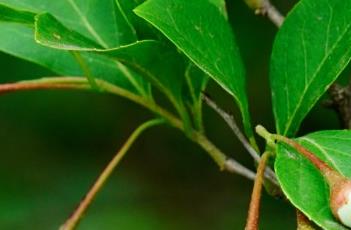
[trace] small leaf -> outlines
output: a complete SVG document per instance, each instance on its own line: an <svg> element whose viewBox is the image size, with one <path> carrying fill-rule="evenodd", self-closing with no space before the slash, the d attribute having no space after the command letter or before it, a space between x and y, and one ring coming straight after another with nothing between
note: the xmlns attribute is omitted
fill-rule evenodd
<svg viewBox="0 0 351 230"><path fill-rule="evenodd" d="M244 69L234 37L224 11L224 0L193 0L189 1L177 0L148 0L134 10L136 14L152 24L162 32L182 51L202 70L217 82L228 92L234 97L240 109L242 114L247 135L251 137L253 136L250 123L247 98L245 90L245 86Z"/></svg>
<svg viewBox="0 0 351 230"><path fill-rule="evenodd" d="M35 14L31 12L27 11L14 9L2 4L0 4L0 21L12 22L17 23L33 25L34 21L34 18Z"/></svg>
<svg viewBox="0 0 351 230"><path fill-rule="evenodd" d="M79 65L78 64L71 53L67 51L51 49L37 44L34 39L33 25L28 24L27 22L32 21L34 22L34 17L32 20L28 19L24 24L20 23L16 24L7 21L0 23L0 51L11 54L17 57L36 63L62 75L75 76L84 76ZM108 57L92 53L82 53L82 56L87 63L92 75L96 77L107 81L117 86L136 94L151 98L150 86L146 81L133 71L122 64ZM26 15L30 15L34 16L36 14L25 11L10 8L11 12L16 12L15 16L21 19L21 11Z"/></svg>
<svg viewBox="0 0 351 230"><path fill-rule="evenodd" d="M286 19L277 36L274 44L271 63L271 71L270 76L273 100L273 108L275 116L277 132L280 134L290 136L296 133L303 119L322 95L336 79L348 64L351 58L351 1L337 0L301 0Z"/></svg>
<svg viewBox="0 0 351 230"><path fill-rule="evenodd" d="M346 228L334 218L331 212L329 204L329 189L328 185L319 171L305 158L290 147L279 143L277 150L277 156L275 164L275 168L279 182L282 188L284 193L293 204L317 224L325 229L332 230L346 230ZM347 130L339 130L337 131L324 131L313 133L297 139L299 143L319 157L340 173L351 179L351 170L350 166L351 158L351 131Z"/></svg>
<svg viewBox="0 0 351 230"><path fill-rule="evenodd" d="M89 50L94 49L98 49L96 48L103 49L100 45L93 41L87 38L75 31L71 30L67 28L57 20L50 14L46 13L36 15L35 20L35 40L41 44L51 47L54 47L58 49L71 50L82 50L82 46ZM61 44L63 47L59 47Z"/></svg>

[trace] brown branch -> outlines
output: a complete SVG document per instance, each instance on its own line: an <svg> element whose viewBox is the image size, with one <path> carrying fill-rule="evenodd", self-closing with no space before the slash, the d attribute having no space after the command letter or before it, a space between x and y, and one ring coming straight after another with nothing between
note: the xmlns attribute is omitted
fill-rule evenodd
<svg viewBox="0 0 351 230"><path fill-rule="evenodd" d="M203 93L202 98L206 104L216 112L227 124L231 129L236 136L253 159L258 164L261 158L260 156L247 140L246 138L239 128L235 119L234 116L225 111L214 101L208 96L207 95ZM266 178L267 178L275 185L279 187L279 184L276 178L275 174L271 168L267 167L265 173ZM233 164L232 160L228 160L226 164L227 170L227 171L232 172L236 172L235 169L236 169L235 164Z"/></svg>
<svg viewBox="0 0 351 230"><path fill-rule="evenodd" d="M51 82L45 83L35 83L20 82L16 83L0 84L0 94L9 93L17 91L39 90L54 89L90 89L90 86L87 84L81 84L61 83L49 83Z"/></svg>
<svg viewBox="0 0 351 230"><path fill-rule="evenodd" d="M328 91L330 98L331 99L324 103L327 107L334 109L336 113L337 113L342 127L346 129L351 129L351 82L346 86L342 86L336 83L335 83L330 87Z"/></svg>
<svg viewBox="0 0 351 230"><path fill-rule="evenodd" d="M220 115L227 124L231 129L232 131L236 136L245 148L247 151L255 161L255 162L259 162L260 158L259 154L256 151L250 144L247 140L246 138L239 128L236 121L235 122L234 116L230 114L225 111L214 101L208 96L203 93L202 96L203 101L219 115Z"/></svg>
<svg viewBox="0 0 351 230"><path fill-rule="evenodd" d="M264 177L264 173L266 166L267 159L270 157L271 153L269 152L265 152L262 156L258 166L254 186L252 193L251 198L248 214L247 222L246 225L245 230L258 230L259 222L260 207L261 195Z"/></svg>

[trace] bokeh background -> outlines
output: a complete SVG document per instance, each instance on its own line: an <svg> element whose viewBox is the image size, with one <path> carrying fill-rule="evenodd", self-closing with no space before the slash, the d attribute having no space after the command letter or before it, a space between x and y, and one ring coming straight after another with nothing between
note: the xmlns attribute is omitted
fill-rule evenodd
<svg viewBox="0 0 351 230"><path fill-rule="evenodd" d="M148 111L122 98L114 96L84 92L62 91L37 91L8 94L0 96L0 229L10 230L47 229L57 229L74 209L104 167L128 136L139 124L152 116ZM245 221L253 182L236 175L220 172L215 164L199 147L192 143L181 133L169 127L158 127L147 131L129 152L97 198L82 221L79 229L84 230L135 229L142 230L175 229L192 230L200 229L209 230L244 229ZM273 40L277 30L274 25L264 18L256 16L242 1L228 1L231 20L247 70L250 104L254 124L261 123L273 131L274 125L271 104L268 78L270 54ZM253 163L226 125L209 108L204 108L205 124L208 135L222 150L252 169ZM265 193L263 197L261 228L270 230L279 229L296 229L294 210L286 201L270 197ZM3 83L52 75L48 70L0 52L0 83ZM318 104L308 116L301 128L301 134L317 130L339 128L337 117L334 112ZM211 81L207 90L223 107L239 116L231 98ZM285 15L296 2L292 0L276 1L277 6ZM350 67L343 75L344 81L350 72Z"/></svg>

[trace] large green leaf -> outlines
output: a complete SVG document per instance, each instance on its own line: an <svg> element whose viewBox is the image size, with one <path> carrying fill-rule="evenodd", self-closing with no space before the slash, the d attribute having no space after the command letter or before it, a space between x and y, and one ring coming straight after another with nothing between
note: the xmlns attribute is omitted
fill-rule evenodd
<svg viewBox="0 0 351 230"><path fill-rule="evenodd" d="M0 9L3 13L3 16L0 21L0 51L2 51L46 67L61 75L84 76L80 67L71 53L67 51L51 49L37 44L34 39L34 34L33 25L29 24L31 20L28 15L34 16L35 14L30 12L7 7L0 5ZM148 83L136 73L117 61L110 58L92 53L82 53L83 58L87 64L93 76L106 80L120 87L132 92L146 97L150 97L150 87ZM97 43L88 39L91 45ZM25 22L21 21L23 17L27 18ZM16 23L8 23L10 22L18 22ZM55 38L59 38L57 34ZM34 23L34 18L32 20Z"/></svg>
<svg viewBox="0 0 351 230"><path fill-rule="evenodd" d="M139 6L134 10L136 14L152 24L162 32L182 51L201 69L205 72L217 82L234 97L242 113L247 134L251 137L252 133L250 126L247 97L245 91L244 69L234 37L226 17L223 0L193 0L189 1L179 0L149 0Z"/></svg>
<svg viewBox="0 0 351 230"><path fill-rule="evenodd" d="M278 179L284 192L290 201L316 223L325 229L330 230L346 230L347 228L341 225L332 215L329 204L329 187L321 174L308 160L291 148L283 144L279 144L277 150L277 156L275 164L275 168ZM351 131L347 130L341 130L337 131L324 131L313 133L297 139L298 142L326 162L335 169L345 176L351 178L351 169L350 165L351 159Z"/></svg>
<svg viewBox="0 0 351 230"><path fill-rule="evenodd" d="M351 58L351 1L339 0L301 0L286 19L276 38L273 49L271 64L271 71L270 75L273 100L273 106L278 133L289 136L295 133L306 115L317 101L339 75L347 65Z"/></svg>

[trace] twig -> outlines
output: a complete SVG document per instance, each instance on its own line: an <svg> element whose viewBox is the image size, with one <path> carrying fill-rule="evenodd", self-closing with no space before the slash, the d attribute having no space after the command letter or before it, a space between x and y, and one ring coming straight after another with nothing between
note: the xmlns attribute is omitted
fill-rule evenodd
<svg viewBox="0 0 351 230"><path fill-rule="evenodd" d="M191 138L192 140L196 142L215 160L222 170L227 170L225 171L236 173L247 178L253 181L255 177L255 173L239 163L233 159L229 158L220 150L214 145L203 135L199 132L194 132Z"/></svg>
<svg viewBox="0 0 351 230"><path fill-rule="evenodd" d="M249 143L239 128L233 116L233 115L230 114L226 112L221 108L208 96L203 93L202 97L206 104L211 108L219 115L220 115L223 119L228 125L251 156L256 162L260 162L260 157L258 153L255 150Z"/></svg>
<svg viewBox="0 0 351 230"><path fill-rule="evenodd" d="M265 152L262 156L257 169L257 174L255 180L254 187L252 193L249 210L248 212L248 216L246 225L245 230L258 230L259 220L260 206L261 196L263 181L264 173L266 165L267 159L270 157L271 153L269 152Z"/></svg>
<svg viewBox="0 0 351 230"><path fill-rule="evenodd" d="M203 99L208 106L213 109L216 113L222 117L224 121L225 121L242 144L256 163L259 163L261 158L259 155L246 139L244 135L239 128L234 118L234 116L226 112L215 103L217 102L214 101L209 97L203 93L202 96ZM267 178L271 180L271 182L275 184L275 185L279 185L274 172L269 168L267 167L265 174ZM226 164L231 165L233 164L229 162ZM231 171L233 170L228 170Z"/></svg>
<svg viewBox="0 0 351 230"><path fill-rule="evenodd" d="M131 135L122 147L117 153L104 170L98 178L92 187L81 202L77 209L74 212L65 223L64 225L60 227L60 230L72 230L76 228L80 220L85 212L105 183L108 178L109 178L113 171L121 160L125 155L137 138L147 129L156 125L159 125L165 121L162 119L155 119L144 123L137 128Z"/></svg>
<svg viewBox="0 0 351 230"><path fill-rule="evenodd" d="M284 20L284 16L282 16L282 15L270 1L271 0L245 0L245 1L250 8L254 10L256 14L262 15L266 15L277 27L280 27L282 24Z"/></svg>
<svg viewBox="0 0 351 230"><path fill-rule="evenodd" d="M224 169L229 172L238 174L243 176L251 180L254 180L256 176L256 175L253 171L249 170L245 167L244 167L236 161L235 160L230 158L231 159L227 159L224 166Z"/></svg>
<svg viewBox="0 0 351 230"><path fill-rule="evenodd" d="M342 86L336 83L335 83L329 88L328 92L330 96L330 100L329 100L323 104L335 110L338 115L338 116L343 128L350 129L351 129L351 80L350 83L346 86Z"/></svg>
<svg viewBox="0 0 351 230"><path fill-rule="evenodd" d="M278 11L274 5L273 6L269 0L264 0L263 3L263 7L261 10L261 14L265 15L278 27L280 27L282 24L284 20L284 16Z"/></svg>
<svg viewBox="0 0 351 230"><path fill-rule="evenodd" d="M65 82L54 82L56 83L50 82L19 82L17 83L0 84L0 94L8 93L18 91L38 90L53 89L90 89L90 86L86 84L80 84Z"/></svg>

